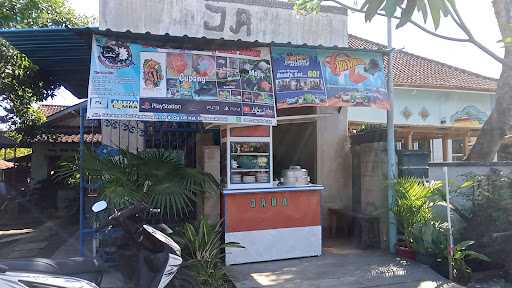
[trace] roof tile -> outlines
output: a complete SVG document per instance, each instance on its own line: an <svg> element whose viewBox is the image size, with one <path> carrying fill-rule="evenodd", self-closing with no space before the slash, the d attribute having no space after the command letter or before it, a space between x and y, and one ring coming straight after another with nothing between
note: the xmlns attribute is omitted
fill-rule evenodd
<svg viewBox="0 0 512 288"><path fill-rule="evenodd" d="M396 50L393 64L394 72L393 76L395 87L402 87L436 89L461 90L487 92L495 92L497 85L497 79L485 76L431 59L400 50ZM386 49L385 45L358 37L354 35L349 35L348 45L350 48L365 49Z"/></svg>
<svg viewBox="0 0 512 288"><path fill-rule="evenodd" d="M39 106L39 110L46 116L44 117L48 117L58 112L63 110L69 106L63 105L54 105L42 104L40 105Z"/></svg>

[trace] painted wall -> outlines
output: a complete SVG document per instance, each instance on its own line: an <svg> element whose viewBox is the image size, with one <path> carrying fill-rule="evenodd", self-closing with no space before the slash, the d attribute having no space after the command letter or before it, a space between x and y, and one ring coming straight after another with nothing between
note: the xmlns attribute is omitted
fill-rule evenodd
<svg viewBox="0 0 512 288"><path fill-rule="evenodd" d="M32 183L45 179L49 173L48 169L48 161L50 157L59 156L65 157L72 156L79 152L79 143L35 143L32 147L32 156L31 178Z"/></svg>
<svg viewBox="0 0 512 288"><path fill-rule="evenodd" d="M324 8L319 14L306 17L298 17L292 8L292 4L285 1L253 0L216 0L212 1L200 0L100 0L99 29L109 29L123 32L127 30L138 33L169 34L175 36L201 37L251 41L287 43L332 46L336 45L341 46L346 43L346 10L338 7L332 7ZM318 34L320 28L323 32Z"/></svg>
<svg viewBox="0 0 512 288"><path fill-rule="evenodd" d="M395 124L412 125L434 125L438 126L449 125L453 125L458 111L460 116L466 112L473 114L479 111L482 116L486 119L494 106L494 101L495 95L490 93L485 93L454 91L428 90L416 89L395 88L394 108ZM386 123L386 111L374 108L349 107L348 120L352 121L378 123ZM472 109L471 105L478 109ZM446 124L441 123L446 120Z"/></svg>

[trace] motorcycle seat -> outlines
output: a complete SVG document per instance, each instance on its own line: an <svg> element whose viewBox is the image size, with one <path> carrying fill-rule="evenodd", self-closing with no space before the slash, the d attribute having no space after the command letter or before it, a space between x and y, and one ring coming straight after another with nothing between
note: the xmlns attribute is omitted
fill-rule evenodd
<svg viewBox="0 0 512 288"><path fill-rule="evenodd" d="M95 259L90 258L76 257L77 258L57 259L35 258L7 259L0 261L0 265L7 267L9 271L16 271L31 272L70 276L86 280L95 283L101 282L102 274L104 270L103 266Z"/></svg>

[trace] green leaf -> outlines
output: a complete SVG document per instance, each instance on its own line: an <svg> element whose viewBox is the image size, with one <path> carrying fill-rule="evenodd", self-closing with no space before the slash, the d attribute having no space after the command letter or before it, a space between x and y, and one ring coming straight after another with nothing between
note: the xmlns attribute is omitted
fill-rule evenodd
<svg viewBox="0 0 512 288"><path fill-rule="evenodd" d="M370 22L376 15L382 6L384 4L385 0L366 0L363 4L362 6L365 11L365 20L366 22Z"/></svg>
<svg viewBox="0 0 512 288"><path fill-rule="evenodd" d="M467 240L468 241L463 241L456 245L455 248L457 250L463 250L472 245L476 242L475 241L471 241Z"/></svg>
<svg viewBox="0 0 512 288"><path fill-rule="evenodd" d="M398 1L399 0L386 0L385 4L383 8L387 17L391 17L394 16L399 4Z"/></svg>
<svg viewBox="0 0 512 288"><path fill-rule="evenodd" d="M447 0L441 0L440 2L441 6L441 10L444 17L448 17L450 14L450 8L448 6L447 2L444 2Z"/></svg>
<svg viewBox="0 0 512 288"><path fill-rule="evenodd" d="M407 0L406 6L405 7L402 11L400 18L400 20L396 27L397 28L403 27L405 25L409 22L412 16L413 15L417 5L417 0Z"/></svg>
<svg viewBox="0 0 512 288"><path fill-rule="evenodd" d="M424 22L426 23L428 19L428 9L425 0L418 0L417 9L420 13L421 12Z"/></svg>
<svg viewBox="0 0 512 288"><path fill-rule="evenodd" d="M440 25L441 15L441 1L444 1L442 0L426 0L428 1L431 17L434 24L435 30L437 30L438 29Z"/></svg>
<svg viewBox="0 0 512 288"><path fill-rule="evenodd" d="M465 251L465 255L467 259L476 259L488 262L492 261L491 260L491 259L484 255L473 251Z"/></svg>

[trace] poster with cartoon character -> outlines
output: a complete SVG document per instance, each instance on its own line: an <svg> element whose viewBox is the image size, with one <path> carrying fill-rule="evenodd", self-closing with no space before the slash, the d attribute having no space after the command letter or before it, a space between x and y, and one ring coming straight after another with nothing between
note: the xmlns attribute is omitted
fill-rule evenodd
<svg viewBox="0 0 512 288"><path fill-rule="evenodd" d="M278 108L305 106L332 106L336 107L347 106L354 106L375 107L383 109L389 109L389 99L387 91L387 83L384 67L383 55L377 52L345 50L276 47L271 50L274 75L276 86L276 99Z"/></svg>

